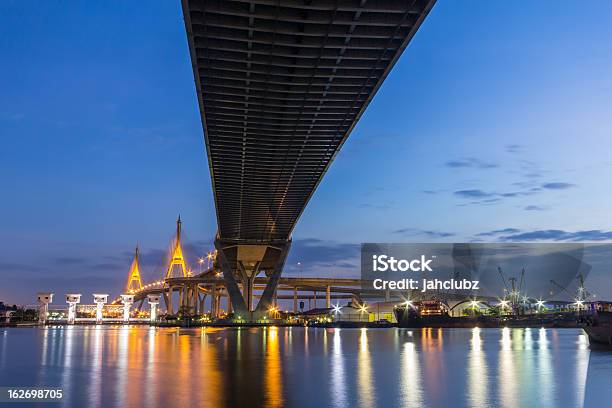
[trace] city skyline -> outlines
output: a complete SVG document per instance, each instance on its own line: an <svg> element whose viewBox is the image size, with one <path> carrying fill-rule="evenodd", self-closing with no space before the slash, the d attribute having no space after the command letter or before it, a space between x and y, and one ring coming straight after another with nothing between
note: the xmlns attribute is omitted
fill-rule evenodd
<svg viewBox="0 0 612 408"><path fill-rule="evenodd" d="M612 241L612 225L609 214L612 194L603 187L612 170L608 156L612 78L606 69L610 62L612 29L605 18L612 6L602 1L578 11L570 2L555 4L525 4L519 9L510 5L475 2L469 7L442 1L437 4L386 81L326 175L297 226L285 273L340 276L359 275L359 242ZM180 5L160 1L146 10L130 4L62 6L42 3L37 14L25 14L26 5L10 2L0 5L2 88L6 97L0 100L0 126L4 147L0 151L5 177L0 182L6 195L0 207L5 216L1 236L0 267L5 282L0 297L10 303L33 303L36 290L117 292L125 282L136 243L142 248L143 279L153 279L174 230L174 221L179 212L184 220L194 268L196 255L210 250L217 225L197 103ZM588 280L612 297L612 289L605 273Z"/></svg>

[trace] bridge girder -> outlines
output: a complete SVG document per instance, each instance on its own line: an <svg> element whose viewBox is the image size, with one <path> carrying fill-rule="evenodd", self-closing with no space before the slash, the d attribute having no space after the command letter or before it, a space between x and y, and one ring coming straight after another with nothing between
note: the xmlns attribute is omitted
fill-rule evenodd
<svg viewBox="0 0 612 408"><path fill-rule="evenodd" d="M319 183L373 97L433 6L436 0L242 0L228 1L206 0L182 0L184 18L203 127L215 202L218 226L216 245L234 310L243 313L252 311L252 284L259 270L265 270L270 281L259 304L263 308L268 306L277 284L291 240L292 231ZM235 248L253 248L266 247L268 267L261 264L245 269L243 260L233 254Z"/></svg>

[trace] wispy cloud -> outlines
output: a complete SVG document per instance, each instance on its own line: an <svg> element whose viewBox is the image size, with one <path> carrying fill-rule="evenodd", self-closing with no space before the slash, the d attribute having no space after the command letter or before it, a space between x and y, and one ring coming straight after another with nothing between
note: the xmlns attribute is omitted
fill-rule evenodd
<svg viewBox="0 0 612 408"><path fill-rule="evenodd" d="M545 189L554 190L563 190L575 187L575 185L570 183L564 182L551 182L547 183L543 183L541 187Z"/></svg>
<svg viewBox="0 0 612 408"><path fill-rule="evenodd" d="M534 186L534 183L526 182L517 182L512 185L522 188L515 191L501 192L491 191L487 191L480 189L472 189L458 190L453 192L454 196L464 199L476 200L461 205L479 205L496 203L503 199L530 196L541 193L548 190L563 190L575 187L577 185L566 182L550 182ZM532 205L528 205L523 209L531 211L542 210L545 208Z"/></svg>
<svg viewBox="0 0 612 408"><path fill-rule="evenodd" d="M478 199L486 198L495 196L495 193L489 193L479 189L470 189L466 190L459 190L454 192L454 195L461 197L461 198Z"/></svg>
<svg viewBox="0 0 612 408"><path fill-rule="evenodd" d="M506 145L505 148L506 152L511 153L520 153L523 148L523 146L519 144L508 144L510 145Z"/></svg>
<svg viewBox="0 0 612 408"><path fill-rule="evenodd" d="M462 158L464 159L450 160L445 162L445 166L451 168L468 168L487 169L496 168L500 166L496 163L486 162L476 158Z"/></svg>
<svg viewBox="0 0 612 408"><path fill-rule="evenodd" d="M444 238L451 237L456 235L455 233L449 232L429 230L425 230L410 228L404 228L393 231L394 234L398 234L406 236L424 236L430 238Z"/></svg>
<svg viewBox="0 0 612 408"><path fill-rule="evenodd" d="M360 244L345 243L315 239L296 239L293 242L284 270L289 274L312 275L357 276L359 272L360 252Z"/></svg>
<svg viewBox="0 0 612 408"><path fill-rule="evenodd" d="M483 232L476 234L477 237L492 237L503 242L521 242L544 241L553 241L557 242L562 241L577 242L586 241L605 241L612 240L612 231L596 230L590 230L568 231L556 229L551 229L524 231L514 228L506 228L491 231Z"/></svg>
<svg viewBox="0 0 612 408"><path fill-rule="evenodd" d="M509 235L501 237L501 241L510 241L514 242L523 241L571 241L575 242L584 241L601 241L612 240L612 231L592 230L585 230L572 232L552 229L550 230L538 230Z"/></svg>
<svg viewBox="0 0 612 408"><path fill-rule="evenodd" d="M515 228L506 228L504 229L500 229L491 231L483 232L476 234L476 236L483 237L488 237L506 234L514 234L520 232L520 230Z"/></svg>

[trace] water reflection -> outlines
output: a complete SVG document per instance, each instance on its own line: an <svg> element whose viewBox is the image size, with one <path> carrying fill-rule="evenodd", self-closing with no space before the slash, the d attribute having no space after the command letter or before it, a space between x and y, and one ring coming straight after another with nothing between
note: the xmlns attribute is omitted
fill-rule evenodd
<svg viewBox="0 0 612 408"><path fill-rule="evenodd" d="M375 400L375 389L373 385L373 378L370 355L368 344L368 334L366 328L360 329L361 333L359 340L358 365L358 381L359 405L363 407L373 407Z"/></svg>
<svg viewBox="0 0 612 408"><path fill-rule="evenodd" d="M228 405L257 406L396 406L416 407L427 406L490 407L582 405L587 392L586 381L593 358L586 337L579 330L529 329L384 330L380 329L233 328L172 329L137 326L75 326L38 329L5 329L0 336L0 384L62 386L66 395L65 406L111 407L119 405L157 407L181 406L212 407Z"/></svg>
<svg viewBox="0 0 612 408"><path fill-rule="evenodd" d="M345 370L344 365L345 357L342 353L341 333L341 329L333 329L333 351L331 357L331 374L330 392L333 406L338 406L342 407L347 405L347 398L345 386Z"/></svg>
<svg viewBox="0 0 612 408"><path fill-rule="evenodd" d="M467 396L470 407L488 407L488 377L486 357L483 351L483 347L480 328L473 328L470 343L470 350L468 358L468 389Z"/></svg>
<svg viewBox="0 0 612 408"><path fill-rule="evenodd" d="M265 374L266 407L278 407L283 406L282 385L281 356L280 356L278 336L278 327L270 327L267 332L268 334L267 339L265 365L266 369Z"/></svg>
<svg viewBox="0 0 612 408"><path fill-rule="evenodd" d="M408 341L403 344L403 348L401 352L401 381L400 390L402 406L409 407L419 407L423 406L423 398L421 380L422 382L419 358L414 342Z"/></svg>
<svg viewBox="0 0 612 408"><path fill-rule="evenodd" d="M538 381L541 393L540 394L540 404L545 407L552 406L553 404L553 399L549 397L554 395L554 375L551 358L551 354L547 337L547 329L541 328L538 333L538 358L539 370L538 368L539 376Z"/></svg>
<svg viewBox="0 0 612 408"><path fill-rule="evenodd" d="M514 354L512 348L512 340L511 333L509 328L502 328L501 346L498 370L498 381L500 385L500 400L502 407L512 407L517 406L517 382L514 364Z"/></svg>

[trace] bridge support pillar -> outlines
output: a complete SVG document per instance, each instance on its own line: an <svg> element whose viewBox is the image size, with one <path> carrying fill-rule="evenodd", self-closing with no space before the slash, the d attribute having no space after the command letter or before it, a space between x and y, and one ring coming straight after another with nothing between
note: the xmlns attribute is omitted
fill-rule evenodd
<svg viewBox="0 0 612 408"><path fill-rule="evenodd" d="M298 298L297 287L294 287L293 300L293 312L296 313L297 313L298 309Z"/></svg>
<svg viewBox="0 0 612 408"><path fill-rule="evenodd" d="M103 309L108 300L108 294L93 294L94 298L94 302L96 305L96 324L101 324L103 319Z"/></svg>
<svg viewBox="0 0 612 408"><path fill-rule="evenodd" d="M81 294L67 294L66 297L66 301L68 304L68 315L67 320L68 324L74 324L76 317L76 305L81 302L80 301Z"/></svg>
<svg viewBox="0 0 612 408"><path fill-rule="evenodd" d="M37 298L39 306L39 310L38 317L39 324L46 324L48 317L48 308L50 303L52 303L53 293L46 292L48 293L38 293Z"/></svg>
<svg viewBox="0 0 612 408"><path fill-rule="evenodd" d="M152 323L156 321L157 320L158 312L158 306L160 302L160 295L156 294L150 294L148 295L147 296L147 300L150 306L150 322Z"/></svg>
<svg viewBox="0 0 612 408"><path fill-rule="evenodd" d="M212 318L219 318L220 314L220 297L221 297L218 293L214 293L212 296L211 301L211 314Z"/></svg>
<svg viewBox="0 0 612 408"><path fill-rule="evenodd" d="M206 311L205 307L205 303L207 295L206 294L202 294L202 295L199 302L200 302L200 308L201 314L204 314Z"/></svg>
<svg viewBox="0 0 612 408"><path fill-rule="evenodd" d="M331 287L328 285L326 288L326 308L331 308Z"/></svg>
<svg viewBox="0 0 612 408"><path fill-rule="evenodd" d="M130 319L130 311L131 307L134 302L134 295L127 295L123 294L125 295L121 295L123 306L123 322L125 323L129 323Z"/></svg>
<svg viewBox="0 0 612 408"><path fill-rule="evenodd" d="M230 241L224 241L217 238L215 245L217 252L217 258L221 267L226 287L234 312L250 321L255 321L261 319L272 305L273 299L290 245L290 240L277 243L243 244ZM262 270L268 279L267 284L256 307L254 307L254 282L258 275ZM238 284L242 284L242 293Z"/></svg>
<svg viewBox="0 0 612 408"><path fill-rule="evenodd" d="M164 298L166 306L167 315L172 315L173 313L173 304L172 291L172 287L169 287L167 291L164 292Z"/></svg>

